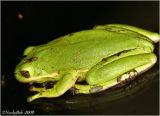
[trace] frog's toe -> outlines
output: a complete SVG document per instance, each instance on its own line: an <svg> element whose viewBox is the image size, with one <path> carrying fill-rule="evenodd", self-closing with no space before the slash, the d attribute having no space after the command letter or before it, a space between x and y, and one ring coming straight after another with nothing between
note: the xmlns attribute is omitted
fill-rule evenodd
<svg viewBox="0 0 160 116"><path fill-rule="evenodd" d="M36 99L37 99L39 98L29 97L27 98L27 102L31 102Z"/></svg>
<svg viewBox="0 0 160 116"><path fill-rule="evenodd" d="M46 89L44 88L39 88L32 86L31 86L29 90L29 91L42 92L46 91Z"/></svg>
<svg viewBox="0 0 160 116"><path fill-rule="evenodd" d="M33 86L32 85L29 89L29 91L39 91Z"/></svg>
<svg viewBox="0 0 160 116"><path fill-rule="evenodd" d="M28 97L27 100L27 102L29 102L33 101L32 98L33 97Z"/></svg>
<svg viewBox="0 0 160 116"><path fill-rule="evenodd" d="M32 96L27 98L27 102L31 102L36 99L43 97L42 94L43 93L38 93Z"/></svg>
<svg viewBox="0 0 160 116"><path fill-rule="evenodd" d="M31 102L36 99L37 98L35 98L32 96L27 98L27 102Z"/></svg>
<svg viewBox="0 0 160 116"><path fill-rule="evenodd" d="M74 87L73 87L69 89L71 91L72 95L74 95L78 93L78 89Z"/></svg>

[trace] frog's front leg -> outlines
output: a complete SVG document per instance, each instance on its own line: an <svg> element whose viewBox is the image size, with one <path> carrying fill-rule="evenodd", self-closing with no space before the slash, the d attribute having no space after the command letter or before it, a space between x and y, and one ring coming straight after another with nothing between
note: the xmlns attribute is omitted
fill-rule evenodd
<svg viewBox="0 0 160 116"><path fill-rule="evenodd" d="M74 85L77 79L77 72L75 71L69 71L64 73L62 78L53 86L54 87L50 89L40 88L32 88L33 90L38 91L40 92L28 98L27 101L30 102L36 99L44 97L50 98L55 97L57 97L63 94Z"/></svg>
<svg viewBox="0 0 160 116"><path fill-rule="evenodd" d="M107 63L103 61L95 66L87 73L86 80L88 84L89 85L80 85L76 84L74 87L75 93L82 93L86 94L93 93L97 92L102 91L120 83L126 80L126 79L130 79L132 80L135 75L137 75L147 70L153 65L155 64L157 58L156 57L153 53L147 53L143 54L133 55L121 58L117 60L117 59L111 62Z"/></svg>

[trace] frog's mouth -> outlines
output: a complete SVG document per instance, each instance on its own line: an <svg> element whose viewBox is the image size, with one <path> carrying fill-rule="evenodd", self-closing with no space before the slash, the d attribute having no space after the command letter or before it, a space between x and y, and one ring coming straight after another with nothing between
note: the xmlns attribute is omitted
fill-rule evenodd
<svg viewBox="0 0 160 116"><path fill-rule="evenodd" d="M44 87L42 88L47 87L45 88L53 87L53 84L56 82L54 81L58 81L59 80L59 76L57 76L58 74L57 72L53 72L55 73L39 76L30 76L32 75L28 72L30 71L23 70L19 71L18 69L15 73L16 79L20 82L28 84L30 86Z"/></svg>

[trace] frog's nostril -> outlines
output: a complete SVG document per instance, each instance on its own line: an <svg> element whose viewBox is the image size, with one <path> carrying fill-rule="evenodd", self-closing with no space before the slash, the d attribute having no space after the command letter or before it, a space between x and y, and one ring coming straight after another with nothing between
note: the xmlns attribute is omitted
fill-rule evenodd
<svg viewBox="0 0 160 116"><path fill-rule="evenodd" d="M20 70L21 75L25 77L25 78L29 78L30 76L29 71L25 70L21 71Z"/></svg>

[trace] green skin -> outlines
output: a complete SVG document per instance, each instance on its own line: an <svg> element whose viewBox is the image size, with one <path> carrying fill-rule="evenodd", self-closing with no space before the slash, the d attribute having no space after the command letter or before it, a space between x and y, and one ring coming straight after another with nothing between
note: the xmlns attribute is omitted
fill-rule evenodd
<svg viewBox="0 0 160 116"><path fill-rule="evenodd" d="M133 80L135 76L142 73L147 70L155 64L157 59L154 53L153 54L154 47L153 43L159 41L160 35L143 29L131 26L119 24L111 24L107 25L99 25L90 30L86 30L66 35L50 42L46 44L35 46L28 47L24 52L24 56L26 56L16 67L15 72L15 76L18 81L25 83L42 83L50 81L56 82L55 83L52 88L48 89L44 87L39 88L37 87L31 86L30 90L38 92L38 93L28 98L27 101L30 102L36 99L44 97L51 98L58 97L62 95L70 89L76 94L81 93L85 94L89 94L98 92L102 91L126 81L127 80ZM86 85L75 82L81 82L86 81Z"/></svg>

